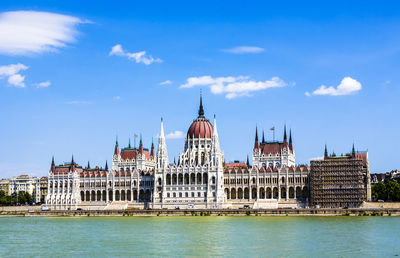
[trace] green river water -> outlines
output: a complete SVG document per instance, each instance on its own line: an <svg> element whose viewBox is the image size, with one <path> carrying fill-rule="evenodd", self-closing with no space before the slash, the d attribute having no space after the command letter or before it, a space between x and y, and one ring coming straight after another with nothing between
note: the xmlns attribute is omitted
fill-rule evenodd
<svg viewBox="0 0 400 258"><path fill-rule="evenodd" d="M28 257L37 256L54 257L75 256L100 257L133 256L213 256L266 257L270 256L319 257L358 257L362 256L391 257L400 255L400 217L232 217L222 217L64 217L20 217L0 218L0 257Z"/></svg>

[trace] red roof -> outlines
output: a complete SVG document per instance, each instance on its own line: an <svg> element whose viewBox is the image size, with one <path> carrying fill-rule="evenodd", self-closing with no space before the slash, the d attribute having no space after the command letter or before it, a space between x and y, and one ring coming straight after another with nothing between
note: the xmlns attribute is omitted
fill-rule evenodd
<svg viewBox="0 0 400 258"><path fill-rule="evenodd" d="M121 157L123 160L130 159L128 160L136 159L138 152L136 149L123 149L121 152ZM144 150L143 153L145 155L145 159L150 160L151 158L151 157L148 151Z"/></svg>
<svg viewBox="0 0 400 258"><path fill-rule="evenodd" d="M236 162L232 163L229 163L224 166L227 168L247 168L247 165L245 163L241 163Z"/></svg>
<svg viewBox="0 0 400 258"><path fill-rule="evenodd" d="M280 153L280 151L282 147L282 143L276 142L272 143L265 143L260 146L262 154L273 154Z"/></svg>
<svg viewBox="0 0 400 258"><path fill-rule="evenodd" d="M213 133L213 127L212 125L206 118L202 117L198 117L197 119L193 121L193 122L189 128L187 133L187 137L190 138L211 138Z"/></svg>
<svg viewBox="0 0 400 258"><path fill-rule="evenodd" d="M363 152L361 153L357 153L355 154L357 159L361 159L364 167L365 166L367 165L367 152Z"/></svg>

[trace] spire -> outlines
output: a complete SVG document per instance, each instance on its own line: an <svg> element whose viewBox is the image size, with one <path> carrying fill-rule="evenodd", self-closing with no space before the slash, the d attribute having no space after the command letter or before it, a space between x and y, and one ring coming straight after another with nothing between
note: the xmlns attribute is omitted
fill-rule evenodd
<svg viewBox="0 0 400 258"><path fill-rule="evenodd" d="M325 144L324 158L327 158L328 156L327 144Z"/></svg>
<svg viewBox="0 0 400 258"><path fill-rule="evenodd" d="M73 154L72 157L70 170L72 171L75 171L75 164Z"/></svg>
<svg viewBox="0 0 400 258"><path fill-rule="evenodd" d="M153 158L154 156L155 153L154 152L154 147L153 136L152 138L151 150L150 154Z"/></svg>
<svg viewBox="0 0 400 258"><path fill-rule="evenodd" d="M292 138L291 130L290 128L289 137L289 149L293 151L293 147Z"/></svg>
<svg viewBox="0 0 400 258"><path fill-rule="evenodd" d="M204 111L202 101L202 94L200 90L200 104L198 113L199 117L204 117Z"/></svg>
<svg viewBox="0 0 400 258"><path fill-rule="evenodd" d="M250 167L249 158L248 154L247 156L247 160L246 164L249 168Z"/></svg>
<svg viewBox="0 0 400 258"><path fill-rule="evenodd" d="M265 143L264 131L263 129L262 139L262 143Z"/></svg>
<svg viewBox="0 0 400 258"><path fill-rule="evenodd" d="M118 136L116 136L116 141L115 146L114 155L118 155L119 153L118 138Z"/></svg>
<svg viewBox="0 0 400 258"><path fill-rule="evenodd" d="M161 124L160 133L160 137L164 138L164 133L163 122L163 118L161 118Z"/></svg>
<svg viewBox="0 0 400 258"><path fill-rule="evenodd" d="M356 152L355 151L355 147L353 142L352 151L352 156L355 157Z"/></svg>
<svg viewBox="0 0 400 258"><path fill-rule="evenodd" d="M129 137L129 142L128 147L130 150L131 146L131 141Z"/></svg>
<svg viewBox="0 0 400 258"><path fill-rule="evenodd" d="M174 165L176 165L176 160L174 156Z"/></svg>
<svg viewBox="0 0 400 258"><path fill-rule="evenodd" d="M51 171L54 171L55 169L55 165L54 156L52 156L51 169Z"/></svg>
<svg viewBox="0 0 400 258"><path fill-rule="evenodd" d="M258 149L259 147L258 137L258 133L257 126L256 127L255 140L254 145L254 149Z"/></svg>
<svg viewBox="0 0 400 258"><path fill-rule="evenodd" d="M158 145L157 156L157 168L166 168L168 165L169 164L168 159L167 149L165 141L164 131L163 124L163 119L161 118L160 132Z"/></svg>
<svg viewBox="0 0 400 258"><path fill-rule="evenodd" d="M108 171L108 163L106 159L105 170L106 171Z"/></svg>
<svg viewBox="0 0 400 258"><path fill-rule="evenodd" d="M88 160L87 169L90 169L90 164Z"/></svg>
<svg viewBox="0 0 400 258"><path fill-rule="evenodd" d="M140 134L139 150L139 153L143 153L143 147L142 138L142 134Z"/></svg>
<svg viewBox="0 0 400 258"><path fill-rule="evenodd" d="M286 128L286 123L284 126L284 141L287 141L287 137Z"/></svg>
<svg viewBox="0 0 400 258"><path fill-rule="evenodd" d="M218 132L217 128L216 115L214 114L213 128L212 143L213 141L212 147L213 145L213 152L214 154L220 151L220 146Z"/></svg>

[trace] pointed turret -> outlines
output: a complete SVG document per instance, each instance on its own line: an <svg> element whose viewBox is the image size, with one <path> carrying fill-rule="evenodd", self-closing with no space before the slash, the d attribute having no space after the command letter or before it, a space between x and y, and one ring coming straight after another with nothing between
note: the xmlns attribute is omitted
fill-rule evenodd
<svg viewBox="0 0 400 258"><path fill-rule="evenodd" d="M116 136L116 141L115 146L114 155L119 155L119 147L118 140L118 136Z"/></svg>
<svg viewBox="0 0 400 258"><path fill-rule="evenodd" d="M250 167L249 156L247 154L247 162L246 163L247 167Z"/></svg>
<svg viewBox="0 0 400 258"><path fill-rule="evenodd" d="M154 159L155 152L153 138L152 136L151 152L150 153L151 157L153 157Z"/></svg>
<svg viewBox="0 0 400 258"><path fill-rule="evenodd" d="M55 165L54 156L52 156L51 169L51 171L54 171L55 169Z"/></svg>
<svg viewBox="0 0 400 258"><path fill-rule="evenodd" d="M204 117L204 111L202 101L202 94L200 90L200 104L198 113L199 117Z"/></svg>
<svg viewBox="0 0 400 258"><path fill-rule="evenodd" d="M265 142L264 131L263 129L262 136L262 144L266 143Z"/></svg>
<svg viewBox="0 0 400 258"><path fill-rule="evenodd" d="M219 139L219 137L217 127L216 116L214 113L213 129L213 137L215 150L218 151L220 150Z"/></svg>
<svg viewBox="0 0 400 258"><path fill-rule="evenodd" d="M258 136L258 132L257 127L256 125L255 140L254 145L254 149L258 149L259 147Z"/></svg>
<svg viewBox="0 0 400 258"><path fill-rule="evenodd" d="M287 138L286 127L286 123L284 126L284 134L283 145L286 146L287 146Z"/></svg>
<svg viewBox="0 0 400 258"><path fill-rule="evenodd" d="M289 149L293 151L293 147L292 138L291 130L290 128L289 137Z"/></svg>
<svg viewBox="0 0 400 258"><path fill-rule="evenodd" d="M355 157L356 155L354 143L353 142L352 151L352 157Z"/></svg>
<svg viewBox="0 0 400 258"><path fill-rule="evenodd" d="M73 155L72 154L71 167L70 165L70 170L73 171L75 170L75 164Z"/></svg>
<svg viewBox="0 0 400 258"><path fill-rule="evenodd" d="M327 158L328 156L327 144L325 144L324 158Z"/></svg>
<svg viewBox="0 0 400 258"><path fill-rule="evenodd" d="M129 139L128 148L131 149L131 141L129 137Z"/></svg>
<svg viewBox="0 0 400 258"><path fill-rule="evenodd" d="M143 153L143 148L142 135L140 134L139 150L139 153Z"/></svg>
<svg viewBox="0 0 400 258"><path fill-rule="evenodd" d="M174 165L176 165L176 160L174 156Z"/></svg>
<svg viewBox="0 0 400 258"><path fill-rule="evenodd" d="M167 149L165 141L164 131L163 124L163 120L161 117L160 133L158 146L157 155L157 167L160 168L166 168L168 165L169 164L168 159Z"/></svg>
<svg viewBox="0 0 400 258"><path fill-rule="evenodd" d="M88 160L87 169L90 169L90 164Z"/></svg>
<svg viewBox="0 0 400 258"><path fill-rule="evenodd" d="M108 171L108 163L106 159L105 170L106 171Z"/></svg>

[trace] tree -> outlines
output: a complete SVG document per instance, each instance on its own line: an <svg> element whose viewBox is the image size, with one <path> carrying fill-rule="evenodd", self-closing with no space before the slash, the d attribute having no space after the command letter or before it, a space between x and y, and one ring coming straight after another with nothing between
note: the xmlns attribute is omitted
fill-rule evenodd
<svg viewBox="0 0 400 258"><path fill-rule="evenodd" d="M372 186L372 194L374 197L374 201L381 200L387 200L386 188L384 183L382 182L380 182Z"/></svg>
<svg viewBox="0 0 400 258"><path fill-rule="evenodd" d="M394 180L390 180L385 183L386 192L387 196L387 199L393 201L399 201L400 199L400 186L398 182Z"/></svg>

